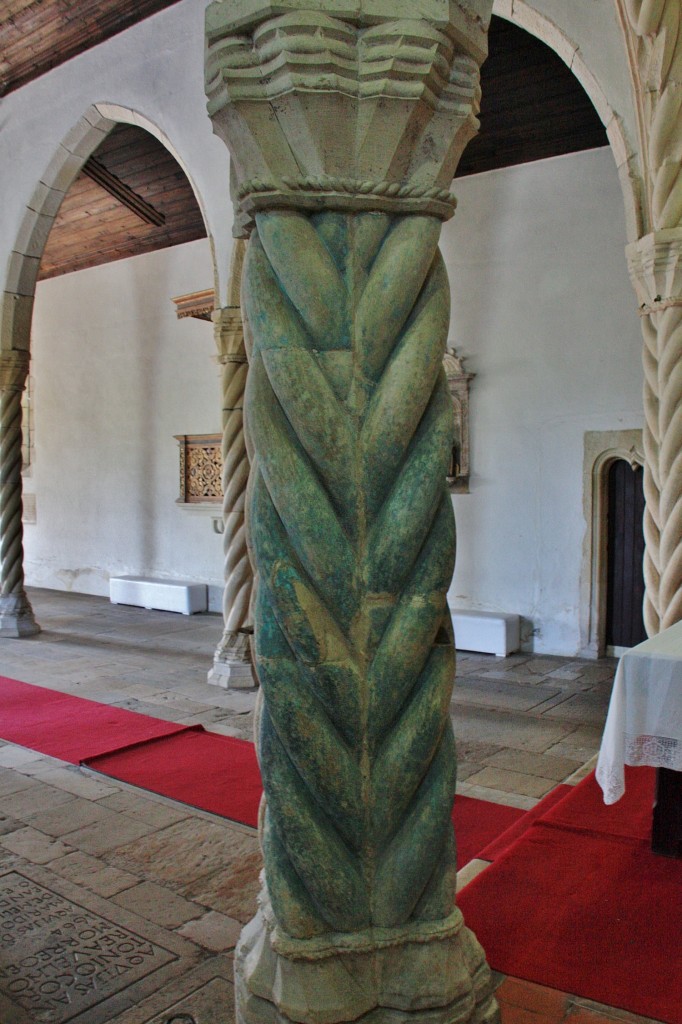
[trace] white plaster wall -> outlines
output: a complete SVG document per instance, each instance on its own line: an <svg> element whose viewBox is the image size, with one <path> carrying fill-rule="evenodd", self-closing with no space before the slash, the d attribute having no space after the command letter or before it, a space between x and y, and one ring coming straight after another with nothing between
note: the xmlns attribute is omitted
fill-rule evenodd
<svg viewBox="0 0 682 1024"><path fill-rule="evenodd" d="M213 532L210 516L178 507L178 454L175 434L212 433L221 430L221 387L211 323L187 319L177 320L171 296L205 288L211 281L211 258L206 239L40 282L37 289L33 329L33 376L36 450L25 490L36 495L37 524L25 526L26 575L28 584L107 595L109 574L134 574L196 579L214 585L218 596L222 582L222 539Z"/></svg>
<svg viewBox="0 0 682 1024"><path fill-rule="evenodd" d="M458 529L458 560L450 597L454 605L519 612L535 632L531 642L537 651L570 654L579 652L580 571L583 539L582 484L584 431L623 429L642 426L640 332L633 293L625 270L623 207L611 152L603 149L457 180L458 214L444 229L443 248L451 279L453 303L451 340L475 374L471 400L472 466L471 494L454 497ZM201 241L43 282L38 287L34 329L36 455L26 490L36 494L38 523L25 529L28 583L105 594L109 574L134 573L204 579L218 592L222 581L221 540L211 530L210 518L177 508L177 434L215 432L220 425L220 388L210 324L176 320L170 296L205 287L211 272L208 243Z"/></svg>
<svg viewBox="0 0 682 1024"><path fill-rule="evenodd" d="M625 231L622 200L611 151L602 149L456 180L459 207L455 218L445 226L442 245L451 280L453 310L450 338L476 377L472 384L471 411L472 468L471 494L453 497L458 528L458 558L449 600L456 606L518 612L528 621L535 651L568 654L579 652L579 591L584 521L582 511L583 438L585 431L623 429L642 426L641 333L624 257Z"/></svg>

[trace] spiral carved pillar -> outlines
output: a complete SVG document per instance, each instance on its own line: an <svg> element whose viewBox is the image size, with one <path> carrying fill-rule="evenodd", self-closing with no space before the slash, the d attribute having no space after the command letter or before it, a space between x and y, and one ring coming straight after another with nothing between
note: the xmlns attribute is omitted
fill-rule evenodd
<svg viewBox="0 0 682 1024"><path fill-rule="evenodd" d="M639 298L644 342L644 380L645 514L645 625L650 636L682 619L682 228L653 233L628 247L630 273Z"/></svg>
<svg viewBox="0 0 682 1024"><path fill-rule="evenodd" d="M682 8L678 0L619 0L635 41L636 63L634 75L640 96L640 131L645 158L646 212L650 233L627 248L630 273L639 300L644 342L644 481L646 504L644 524L645 540L645 625L650 636L682 619Z"/></svg>
<svg viewBox="0 0 682 1024"><path fill-rule="evenodd" d="M246 522L254 570L255 664L262 689L257 742L265 793L260 817L265 869L259 912L242 934L236 957L237 1018L250 1024L428 1021L491 1024L499 1017L483 952L455 905L456 854L451 815L457 768L449 708L454 675L454 647L446 596L454 563L454 521L446 484L453 434L452 407L442 364L449 317L449 284L438 246L441 222L454 212L449 188L460 153L476 129L480 63L485 55L489 0L413 2L409 20L395 20L395 3L358 2L340 19L335 0L305 3L277 18L266 0L245 6L221 0L207 8L207 90L214 129L230 147L238 183L237 223L252 227L241 286L250 362L244 411L251 464Z"/></svg>
<svg viewBox="0 0 682 1024"><path fill-rule="evenodd" d="M41 632L24 589L22 507L22 414L21 399L29 369L29 353L14 351L0 355L0 637L26 637Z"/></svg>
<svg viewBox="0 0 682 1024"><path fill-rule="evenodd" d="M244 246L243 240L235 240L235 246L228 300L233 304L215 311L213 315L218 358L222 366L223 415L222 460L224 577L223 607L224 631L208 675L208 683L228 688L253 688L254 682L251 660L251 638L253 631L250 615L250 605L253 577L247 548L245 522L245 497L249 471L249 464L244 435L243 408L248 365L244 342L244 332L239 297Z"/></svg>

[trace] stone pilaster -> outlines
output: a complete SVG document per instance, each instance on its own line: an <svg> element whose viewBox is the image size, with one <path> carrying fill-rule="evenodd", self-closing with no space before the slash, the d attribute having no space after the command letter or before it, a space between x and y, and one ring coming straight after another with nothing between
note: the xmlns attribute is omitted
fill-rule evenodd
<svg viewBox="0 0 682 1024"><path fill-rule="evenodd" d="M13 351L0 355L0 637L28 637L40 632L24 588L22 506L22 458L21 399L29 369L29 356L27 352Z"/></svg>
<svg viewBox="0 0 682 1024"><path fill-rule="evenodd" d="M264 0L219 0L207 9L207 90L214 129L230 148L237 182L237 223L251 231L241 291L250 357L245 413L252 467L247 500L249 542L255 571L254 615L256 666L262 689L257 744L265 789L261 831L265 868L259 913L243 932L235 961L238 1021L325 1024L347 1021L493 1022L498 1016L483 952L455 906L455 845L450 815L457 773L449 712L455 653L446 596L454 561L454 522L445 480L453 441L452 409L442 365L449 318L449 287L438 245L441 223L455 209L449 188L459 156L477 126L480 63L484 57L492 0L415 0L396 18L396 4L378 0L300 2L274 6Z"/></svg>
<svg viewBox="0 0 682 1024"><path fill-rule="evenodd" d="M235 304L215 310L213 317L218 358L222 366L223 414L222 458L223 462L223 541L225 586L223 594L224 632L214 656L214 663L208 674L208 683L228 688L252 688L254 684L251 656L251 638L253 632L250 615L250 605L253 577L247 548L245 525L245 496L249 472L249 464L244 437L243 407L248 365L244 342L243 322L239 302L239 290L244 243L237 239L231 273L230 300Z"/></svg>

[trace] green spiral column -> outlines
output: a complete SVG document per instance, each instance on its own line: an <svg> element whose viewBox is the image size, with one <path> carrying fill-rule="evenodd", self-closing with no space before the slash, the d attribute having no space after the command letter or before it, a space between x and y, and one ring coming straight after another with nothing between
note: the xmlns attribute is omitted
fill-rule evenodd
<svg viewBox="0 0 682 1024"><path fill-rule="evenodd" d="M269 5L219 2L207 10L209 112L232 151L240 201L237 222L251 229L242 282L242 303L250 352L245 411L251 468L247 498L247 530L254 571L255 662L262 691L257 740L265 793L260 824L265 866L259 913L244 931L235 958L238 1020L333 1024L343 1021L493 1024L498 1014L483 952L455 906L456 852L451 817L457 768L448 708L454 679L454 648L446 595L454 564L455 530L446 477L452 445L453 410L442 366L449 319L449 285L438 245L441 223L455 207L447 187L460 152L477 125L478 73L490 4L418 4L430 17L395 20L393 4L361 4L354 18L330 17L331 0L271 18Z"/></svg>

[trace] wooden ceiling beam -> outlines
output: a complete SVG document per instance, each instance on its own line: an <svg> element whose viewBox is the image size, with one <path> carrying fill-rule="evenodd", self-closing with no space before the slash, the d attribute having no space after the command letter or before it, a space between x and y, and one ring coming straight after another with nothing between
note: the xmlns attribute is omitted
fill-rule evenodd
<svg viewBox="0 0 682 1024"><path fill-rule="evenodd" d="M83 166L82 172L133 213L147 223L159 227L165 224L166 216L145 200L114 175L99 161L91 156Z"/></svg>

